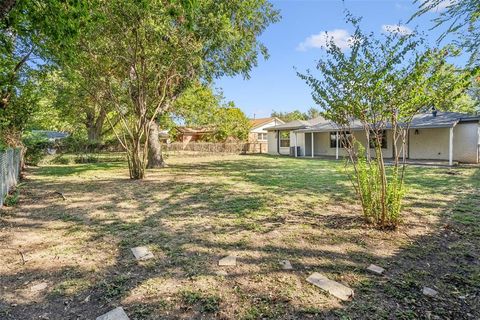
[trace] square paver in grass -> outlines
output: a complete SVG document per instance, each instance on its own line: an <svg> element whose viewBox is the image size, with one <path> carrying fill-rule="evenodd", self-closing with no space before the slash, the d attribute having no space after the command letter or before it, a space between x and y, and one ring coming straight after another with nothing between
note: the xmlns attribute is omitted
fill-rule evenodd
<svg viewBox="0 0 480 320"><path fill-rule="evenodd" d="M354 291L350 288L346 286L335 281L329 279L323 275L319 273L314 273L305 280L310 283L333 295L334 296L343 301L347 301L354 296Z"/></svg>
<svg viewBox="0 0 480 320"><path fill-rule="evenodd" d="M280 260L280 265L283 270L293 270L293 268L289 260Z"/></svg>
<svg viewBox="0 0 480 320"><path fill-rule="evenodd" d="M385 269L376 265L372 264L370 264L370 266L366 269L369 271L376 274L381 275L385 272Z"/></svg>
<svg viewBox="0 0 480 320"><path fill-rule="evenodd" d="M219 266L236 266L236 256L232 255L229 255L219 260L218 263Z"/></svg>
<svg viewBox="0 0 480 320"><path fill-rule="evenodd" d="M129 318L125 312L122 307L118 307L114 309L105 314L102 315L96 318L96 320L129 320Z"/></svg>
<svg viewBox="0 0 480 320"><path fill-rule="evenodd" d="M154 258L154 256L152 252L146 247L140 246L142 247L137 247L131 248L131 250L136 259L136 260L143 261L141 260L146 260Z"/></svg>

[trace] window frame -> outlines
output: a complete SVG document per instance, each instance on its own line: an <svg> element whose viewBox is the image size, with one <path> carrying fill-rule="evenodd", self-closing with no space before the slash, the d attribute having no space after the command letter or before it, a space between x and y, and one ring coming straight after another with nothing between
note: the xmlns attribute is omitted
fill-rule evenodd
<svg viewBox="0 0 480 320"><path fill-rule="evenodd" d="M341 148L343 148L347 139L351 141L352 139L352 133L349 131L330 131L330 148L335 148L337 147L336 142L336 136L338 132L339 140L338 147Z"/></svg>
<svg viewBox="0 0 480 320"><path fill-rule="evenodd" d="M290 132L288 131L279 131L279 144L281 148L290 148ZM287 145L282 145L282 142L285 142L285 140ZM286 135L286 137L282 137L282 133L284 135Z"/></svg>
<svg viewBox="0 0 480 320"><path fill-rule="evenodd" d="M267 133L257 133L257 141L265 141L269 140L266 138L268 138Z"/></svg>

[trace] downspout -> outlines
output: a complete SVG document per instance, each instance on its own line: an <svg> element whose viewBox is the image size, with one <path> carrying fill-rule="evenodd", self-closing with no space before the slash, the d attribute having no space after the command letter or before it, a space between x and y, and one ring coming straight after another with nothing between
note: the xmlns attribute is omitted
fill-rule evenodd
<svg viewBox="0 0 480 320"><path fill-rule="evenodd" d="M279 139L280 135L279 132L281 131L277 130L277 154L281 155L280 154L280 137Z"/></svg>

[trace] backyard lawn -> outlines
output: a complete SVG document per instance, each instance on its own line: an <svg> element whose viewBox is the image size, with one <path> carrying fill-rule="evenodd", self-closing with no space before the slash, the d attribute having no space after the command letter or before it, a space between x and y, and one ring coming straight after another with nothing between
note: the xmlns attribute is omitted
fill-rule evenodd
<svg viewBox="0 0 480 320"><path fill-rule="evenodd" d="M129 181L126 164L121 162L67 165L51 165L28 169L18 205L0 212L0 319L93 319L118 306L122 306L131 319L444 319L480 319L480 168L456 168L410 167L408 175L408 193L402 226L397 231L381 231L365 226L341 161L282 158L263 156L183 157L177 155L169 158L169 168L148 171L145 181ZM342 302L304 281L314 271L353 288L355 295L352 301ZM129 248L146 245L156 258L138 263ZM238 256L235 267L218 267L218 260L230 254ZM386 271L382 277L365 271L370 262L383 267ZM437 290L439 294L433 298L421 294L424 285ZM294 270L281 270L279 260L289 259Z"/></svg>

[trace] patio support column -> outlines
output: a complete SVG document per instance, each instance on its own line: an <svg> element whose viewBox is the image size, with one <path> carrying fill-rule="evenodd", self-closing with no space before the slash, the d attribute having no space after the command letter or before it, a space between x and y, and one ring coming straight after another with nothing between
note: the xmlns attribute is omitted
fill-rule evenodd
<svg viewBox="0 0 480 320"><path fill-rule="evenodd" d="M449 130L449 166L452 166L453 164L453 128L452 126Z"/></svg>
<svg viewBox="0 0 480 320"><path fill-rule="evenodd" d="M295 147L294 153L295 157L299 156L297 154L297 132L295 132L295 143L294 147Z"/></svg>
<svg viewBox="0 0 480 320"><path fill-rule="evenodd" d="M311 135L311 157L314 158L314 132L312 132Z"/></svg>
<svg viewBox="0 0 480 320"><path fill-rule="evenodd" d="M338 160L339 156L339 134L337 130L336 132L336 160Z"/></svg>

